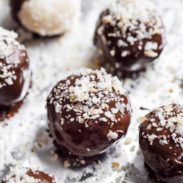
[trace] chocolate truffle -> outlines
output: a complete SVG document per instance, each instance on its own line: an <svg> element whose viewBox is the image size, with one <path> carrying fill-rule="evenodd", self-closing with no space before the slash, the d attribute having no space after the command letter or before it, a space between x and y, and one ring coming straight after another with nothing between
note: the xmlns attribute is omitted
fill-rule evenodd
<svg viewBox="0 0 183 183"><path fill-rule="evenodd" d="M99 70L85 70L69 76L65 79L60 81L52 90L47 100L47 108L48 120L51 134L53 135L56 145L61 151L66 150L71 154L83 157L92 157L100 154L106 151L113 143L117 141L126 134L130 123L131 113L128 96L122 86L122 83L116 78L106 73L104 69Z"/></svg>
<svg viewBox="0 0 183 183"><path fill-rule="evenodd" d="M139 140L141 149L144 156L145 163L150 171L150 173L154 175L157 179L157 180L169 183L183 182L183 106L175 104L170 104L172 105L168 105L160 107L146 115L140 127L140 131Z"/></svg>
<svg viewBox="0 0 183 183"><path fill-rule="evenodd" d="M30 169L22 168L15 168L0 182L3 183L56 183L56 182L53 176L48 175L48 174L41 171L34 171Z"/></svg>
<svg viewBox="0 0 183 183"><path fill-rule="evenodd" d="M25 47L19 43L16 39L17 38L17 34L13 32L8 31L4 29L0 28L0 107L5 106L10 106L18 102L23 100L26 95L29 88L30 84L31 73L29 69L29 61Z"/></svg>
<svg viewBox="0 0 183 183"><path fill-rule="evenodd" d="M104 66L111 73L121 77L127 73L132 73L137 72L146 68L146 65L150 63L155 59L159 57L163 49L164 45L164 29L161 18L156 10L155 5L151 1L143 0L116 0L112 2L111 6L102 12L98 21L96 29L94 38L94 42L100 54L100 65Z"/></svg>
<svg viewBox="0 0 183 183"><path fill-rule="evenodd" d="M31 32L35 33L41 36L53 36L62 34L70 30L73 24L74 23L79 11L79 1L77 0L77 1L73 3L73 0L11 0L11 6L13 18L17 21L25 28Z"/></svg>

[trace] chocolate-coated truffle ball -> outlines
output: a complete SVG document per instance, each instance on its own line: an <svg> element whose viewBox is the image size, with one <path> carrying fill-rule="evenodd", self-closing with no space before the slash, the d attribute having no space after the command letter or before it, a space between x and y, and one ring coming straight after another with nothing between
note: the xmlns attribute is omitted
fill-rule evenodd
<svg viewBox="0 0 183 183"><path fill-rule="evenodd" d="M103 69L99 71L87 70L71 75L65 79L60 81L52 90L47 100L47 109L50 131L54 138L57 146L60 150L67 149L69 153L79 156L90 157L103 153L115 142L125 135L130 123L130 109L129 100L125 90L123 89L122 84L117 78L107 74Z"/></svg>
<svg viewBox="0 0 183 183"><path fill-rule="evenodd" d="M168 105L160 107L146 115L143 122L140 127L140 145L147 166L150 171L157 179L168 183L183 182L183 107L179 105L175 104L170 104L172 105Z"/></svg>
<svg viewBox="0 0 183 183"><path fill-rule="evenodd" d="M44 172L40 171L35 171L30 169L22 168L15 168L0 182L3 183L56 183L56 182L53 176L51 176Z"/></svg>
<svg viewBox="0 0 183 183"><path fill-rule="evenodd" d="M25 28L31 32L35 33L41 36L53 36L62 34L66 32L71 29L74 23L79 11L79 0L77 0L73 2L73 0L11 0L11 5L13 18L17 21Z"/></svg>
<svg viewBox="0 0 183 183"><path fill-rule="evenodd" d="M0 106L10 106L18 102L23 100L29 88L30 84L31 73L29 69L29 61L25 47L19 43L16 39L17 38L17 34L13 32L8 31L4 29L0 28Z"/></svg>
<svg viewBox="0 0 183 183"><path fill-rule="evenodd" d="M111 6L102 12L98 21L96 29L94 38L94 42L100 54L100 64L106 68L110 72L121 77L127 73L137 72L144 69L146 65L150 63L155 59L159 57L163 49L164 45L164 30L163 26L162 21L157 11L155 5L151 1L143 0L116 0L112 2Z"/></svg>

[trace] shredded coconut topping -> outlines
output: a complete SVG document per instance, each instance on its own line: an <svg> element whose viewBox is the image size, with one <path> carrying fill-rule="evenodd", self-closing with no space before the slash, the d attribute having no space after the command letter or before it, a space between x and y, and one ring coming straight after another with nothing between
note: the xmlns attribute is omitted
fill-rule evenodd
<svg viewBox="0 0 183 183"><path fill-rule="evenodd" d="M108 134L107 135L107 139L108 137L109 141L114 140L118 138L118 133L114 132L110 130Z"/></svg>
<svg viewBox="0 0 183 183"><path fill-rule="evenodd" d="M86 70L77 74L73 75L69 77L65 80L60 82L53 90L48 98L48 104L54 104L55 108L55 112L60 114L64 111L66 111L61 119L61 125L64 125L66 118L68 123L75 121L85 125L85 127L89 127L87 123L85 123L88 120L96 119L103 122L110 122L111 126L121 120L121 119L125 112L129 111L130 107L128 102L126 97L126 91L123 89L122 84L116 77L112 77L109 73L108 75L105 70L101 69L102 70L91 71L93 70ZM70 115L69 111L73 110L76 116ZM114 139L114 135L111 136L111 132L108 137ZM118 118L116 117L118 114Z"/></svg>
<svg viewBox="0 0 183 183"><path fill-rule="evenodd" d="M16 41L16 40L18 36L15 32L6 30L0 27L0 59L5 59L11 55L15 50L15 48L19 47L19 48L23 49L24 47L17 42L19 41Z"/></svg>
<svg viewBox="0 0 183 183"><path fill-rule="evenodd" d="M13 85L15 80L17 79L16 73L14 69L14 66L11 64L5 64L1 62L0 63L0 88L2 88L8 85Z"/></svg>
<svg viewBox="0 0 183 183"><path fill-rule="evenodd" d="M142 39L147 39L151 40L153 35L157 34L162 35L164 32L164 30L161 19L158 12L156 10L157 7L150 1L144 0L116 0L111 2L110 6L107 11L103 13L99 22L99 25L97 29L97 34L101 36L104 43L111 47L112 47L111 52L111 56L114 57L118 51L117 49L124 47L121 51L121 56L122 58L126 57L132 53L129 51L128 47L136 45L138 40L138 50L143 51L146 56L154 58L158 56L158 49L162 47L162 45L158 45L156 42L150 41L144 43ZM115 29L112 33L112 31L105 35L104 34L105 28L106 30L109 25ZM112 41L107 41L110 39L119 39L116 48L112 45Z"/></svg>
<svg viewBox="0 0 183 183"><path fill-rule="evenodd" d="M131 43L135 41L134 38L141 39L147 36L147 31L148 31L149 35L152 35L156 33L161 33L162 31L162 23L158 13L156 10L157 7L154 5L152 1L142 0L118 0L112 2L110 8L111 14L106 17L104 17L104 21L105 19L108 24L110 22L112 25L117 18L118 22L118 26L122 29L123 34L126 34L128 29L130 28L130 31L137 34L137 36L129 36L130 41ZM147 30L147 25L152 28Z"/></svg>
<svg viewBox="0 0 183 183"><path fill-rule="evenodd" d="M161 145L165 145L169 144L172 140L176 144L174 145L183 149L183 107L179 105L173 104L165 106L159 108L152 112L153 114L148 115L147 119L148 117L148 120L150 123L146 128L148 132L143 135L143 137L148 139L151 145L152 145L154 140L157 139ZM156 131L152 130L152 128L156 128ZM167 133L163 133L166 131L168 132L168 136Z"/></svg>
<svg viewBox="0 0 183 183"><path fill-rule="evenodd" d="M25 47L19 43L16 39L18 36L15 32L11 31L8 31L2 28L0 28L0 88L1 88L8 85L13 85L15 80L17 79L15 70L18 66L19 60L13 60L13 62L9 60L9 58L17 49L21 50L25 50ZM24 54L23 51L22 54Z"/></svg>

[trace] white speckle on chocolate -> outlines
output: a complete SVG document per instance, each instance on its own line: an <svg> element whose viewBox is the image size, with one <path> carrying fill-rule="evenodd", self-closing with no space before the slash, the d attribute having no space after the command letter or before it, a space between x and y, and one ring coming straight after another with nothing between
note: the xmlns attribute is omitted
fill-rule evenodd
<svg viewBox="0 0 183 183"><path fill-rule="evenodd" d="M110 130L108 134L107 133L107 137L109 141L114 140L116 140L118 137L118 133L114 132Z"/></svg>
<svg viewBox="0 0 183 183"><path fill-rule="evenodd" d="M0 27L0 57L1 59L5 59L11 55L15 50L17 47L23 50L25 50L25 47L22 45L16 40L18 37L17 33L13 32L14 31L9 31Z"/></svg>

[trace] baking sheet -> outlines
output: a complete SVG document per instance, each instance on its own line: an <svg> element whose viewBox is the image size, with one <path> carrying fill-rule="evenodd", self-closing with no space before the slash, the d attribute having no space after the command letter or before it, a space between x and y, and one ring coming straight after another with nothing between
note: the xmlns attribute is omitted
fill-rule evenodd
<svg viewBox="0 0 183 183"><path fill-rule="evenodd" d="M133 110L133 116L130 128L126 138L120 141L116 146L112 147L108 153L106 158L97 164L93 164L78 170L64 168L64 164L59 160L58 155L54 153L55 149L52 143L52 139L48 137L47 129L48 129L46 117L45 100L55 83L73 71L88 67L94 68L93 62L95 59L95 49L92 42L95 25L97 19L100 11L107 4L107 0L82 0L80 17L69 33L60 38L44 39L32 39L31 35L23 33L22 39L27 47L33 72L33 86L20 111L12 118L0 124L0 174L2 178L8 171L11 166L20 166L31 167L46 171L54 174L59 183L71 183L75 182L92 183L121 183L125 182L146 183L151 182L144 167L142 155L139 149L138 140L138 134L139 118L149 112L139 108L143 107L151 110L161 105L168 104L172 102L183 103L183 23L183 2L180 0L154 0L158 5L164 21L166 32L167 44L160 58L144 73L136 80L127 79L123 81L124 85L129 91ZM12 22L9 12L8 0L0 0L0 21L2 26L9 28L17 27ZM120 167L114 168L116 162Z"/></svg>

